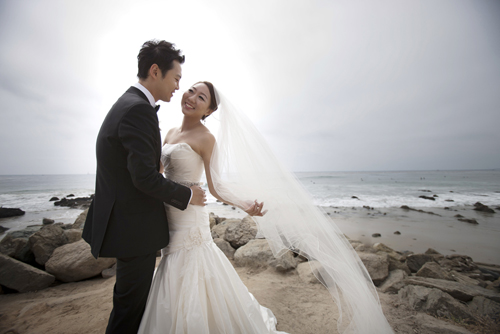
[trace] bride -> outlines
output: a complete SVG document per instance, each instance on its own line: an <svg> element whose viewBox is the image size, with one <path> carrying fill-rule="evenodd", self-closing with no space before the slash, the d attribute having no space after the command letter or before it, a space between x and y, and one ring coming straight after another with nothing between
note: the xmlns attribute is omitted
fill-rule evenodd
<svg viewBox="0 0 500 334"><path fill-rule="evenodd" d="M376 291L363 264L342 233L313 203L294 176L281 166L262 137L249 120L215 89L211 83L205 81L194 84L182 97L181 106L184 117L181 127L172 129L167 133L162 151L161 160L166 178L187 186L198 184L204 170L210 193L219 200L242 209L253 217L261 234L266 238L275 256L280 256L286 251L291 250L320 263L322 269L314 273L326 287L334 300L339 312L337 331L343 333L393 333L382 312ZM145 311L138 333L142 334L165 333L211 333L283 333L276 330L277 320L270 310L260 305L243 283L227 258L212 240L206 207L190 205L183 211L165 204L169 222L170 244L162 250L162 258L154 276ZM220 127L217 140L201 122L217 110ZM263 197L263 202L248 200Z"/></svg>

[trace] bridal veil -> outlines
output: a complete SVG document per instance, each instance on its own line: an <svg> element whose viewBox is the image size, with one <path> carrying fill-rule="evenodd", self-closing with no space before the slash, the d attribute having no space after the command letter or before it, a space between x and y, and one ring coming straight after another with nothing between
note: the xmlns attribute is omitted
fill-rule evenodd
<svg viewBox="0 0 500 334"><path fill-rule="evenodd" d="M245 201L257 199L264 202L264 209L268 210L264 217L253 217L261 234L267 239L275 257L280 257L287 249L299 253L310 261L318 261L323 269L315 272L316 277L325 285L339 310L337 326L339 333L394 333L382 312L377 292L364 265L344 235L328 216L314 204L310 196L294 175L285 168L275 156L266 141L249 119L220 93L216 91L219 106L214 116L220 121L216 144L211 159L210 171L214 188L220 197L241 207L247 207Z"/></svg>

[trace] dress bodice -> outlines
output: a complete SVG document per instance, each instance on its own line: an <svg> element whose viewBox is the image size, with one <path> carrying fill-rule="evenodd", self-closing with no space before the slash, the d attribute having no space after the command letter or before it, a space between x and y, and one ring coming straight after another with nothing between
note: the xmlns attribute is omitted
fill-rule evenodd
<svg viewBox="0 0 500 334"><path fill-rule="evenodd" d="M204 166L201 156L193 150L189 144L185 143L178 143L176 144L165 144L162 149L161 160L164 167L164 177L182 185L189 186L199 183L203 172Z"/></svg>

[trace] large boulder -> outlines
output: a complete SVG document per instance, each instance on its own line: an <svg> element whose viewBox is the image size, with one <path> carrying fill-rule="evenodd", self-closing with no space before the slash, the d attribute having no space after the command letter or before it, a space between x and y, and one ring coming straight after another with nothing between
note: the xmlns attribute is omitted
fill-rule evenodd
<svg viewBox="0 0 500 334"><path fill-rule="evenodd" d="M224 235L224 239L231 244L233 248L237 249L242 246L249 242L250 240L255 239L258 229L256 224L250 216L247 216L238 222L231 223L227 228Z"/></svg>
<svg viewBox="0 0 500 334"><path fill-rule="evenodd" d="M72 226L73 229L83 229L85 222L89 209L86 209L79 215L75 221Z"/></svg>
<svg viewBox="0 0 500 334"><path fill-rule="evenodd" d="M237 249L234 255L235 265L238 266L263 267L271 266L280 271L284 271L296 268L297 262L291 251L286 251L282 256L275 258L269 245L265 239L253 239L243 246Z"/></svg>
<svg viewBox="0 0 500 334"><path fill-rule="evenodd" d="M71 282L78 281L92 277L101 274L101 272L116 263L116 258L101 258L95 259L90 252L90 245L83 240L62 246L56 249L45 265L46 271L54 275L58 279L64 282Z"/></svg>
<svg viewBox="0 0 500 334"><path fill-rule="evenodd" d="M45 272L5 255L0 254L0 284L11 289L21 292L34 291L43 289L51 285L55 281L55 277Z"/></svg>
<svg viewBox="0 0 500 334"><path fill-rule="evenodd" d="M31 246L29 242L29 237L36 232L40 230L41 226L32 226L21 230L9 232L0 242L0 253L4 254L26 263L33 263L35 259L34 255L31 249Z"/></svg>
<svg viewBox="0 0 500 334"><path fill-rule="evenodd" d="M425 254L410 254L406 259L406 263L409 268L411 272L415 273L418 272L423 265L428 262L434 262L434 257L433 255Z"/></svg>
<svg viewBox="0 0 500 334"><path fill-rule="evenodd" d="M373 282L376 286L380 285L389 275L389 263L388 256L385 254L383 255L367 253L358 253L359 256L366 268Z"/></svg>
<svg viewBox="0 0 500 334"><path fill-rule="evenodd" d="M442 291L447 293L453 297L461 301L466 302L471 300L477 296L482 296L486 298L490 299L496 302L500 302L500 294L490 290L483 288L479 286L471 285L466 285L456 282L452 281L429 278L421 277L409 277L404 281L408 285L416 285L425 287L438 289Z"/></svg>
<svg viewBox="0 0 500 334"><path fill-rule="evenodd" d="M32 235L29 239L32 251L34 252L36 262L41 265L45 265L55 249L67 243L68 241L63 229L57 225L47 225Z"/></svg>
<svg viewBox="0 0 500 334"><path fill-rule="evenodd" d="M476 320L474 313L461 303L448 294L438 289L428 288L422 286L408 285L401 289L398 293L400 299L407 301L411 307L418 311L422 311L438 317L443 317L457 321L464 320L468 322L475 322Z"/></svg>
<svg viewBox="0 0 500 334"><path fill-rule="evenodd" d="M214 242L219 248L225 254L227 258L232 259L234 259L234 256L235 250L228 242L223 239L219 238L215 238L214 241Z"/></svg>
<svg viewBox="0 0 500 334"><path fill-rule="evenodd" d="M220 238L224 238L226 230L231 224L235 224L240 222L242 220L238 219L228 219L221 222L212 228L211 233L213 239Z"/></svg>

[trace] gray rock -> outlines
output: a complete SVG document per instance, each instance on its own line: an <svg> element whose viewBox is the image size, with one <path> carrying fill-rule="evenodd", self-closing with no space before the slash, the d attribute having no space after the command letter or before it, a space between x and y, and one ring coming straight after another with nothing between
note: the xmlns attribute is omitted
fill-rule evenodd
<svg viewBox="0 0 500 334"><path fill-rule="evenodd" d="M386 245L382 243L377 243L373 245L373 247L377 252L377 253L381 252L385 253L390 257L398 261L404 261L406 257L400 254L391 248Z"/></svg>
<svg viewBox="0 0 500 334"><path fill-rule="evenodd" d="M433 255L443 255L437 251L436 250L432 248L428 248L424 254Z"/></svg>
<svg viewBox="0 0 500 334"><path fill-rule="evenodd" d="M321 278L321 272L323 271L323 267L321 265L318 261L311 261L307 262L299 263L296 269L300 279L305 283L320 283L322 279Z"/></svg>
<svg viewBox="0 0 500 334"><path fill-rule="evenodd" d="M58 279L64 282L71 282L83 280L100 274L105 269L109 268L116 263L116 258L101 258L95 259L90 252L90 245L83 240L62 246L56 249L45 265L46 271L54 275Z"/></svg>
<svg viewBox="0 0 500 334"><path fill-rule="evenodd" d="M409 268L411 272L416 273L425 263L434 261L434 257L432 255L424 254L411 254L413 255L409 255L406 259L406 263Z"/></svg>
<svg viewBox="0 0 500 334"><path fill-rule="evenodd" d="M51 285L55 281L55 277L45 272L5 255L0 254L0 284L11 289L21 292L34 291L41 290Z"/></svg>
<svg viewBox="0 0 500 334"><path fill-rule="evenodd" d="M438 289L428 288L420 286L408 285L401 289L398 293L400 299L405 300L416 310L428 313L438 317L443 317L455 320L465 320L468 322L475 322L476 318L474 314L463 304L458 301L448 294Z"/></svg>
<svg viewBox="0 0 500 334"><path fill-rule="evenodd" d="M495 211L487 206L479 202L476 202L474 205L475 208L473 210L484 212L491 213L495 213Z"/></svg>
<svg viewBox="0 0 500 334"><path fill-rule="evenodd" d="M78 229L67 229L69 230L65 230L64 233L66 236L68 240L68 243L71 243L79 241L81 238L82 240L82 230Z"/></svg>
<svg viewBox="0 0 500 334"><path fill-rule="evenodd" d="M475 296L468 304L469 309L478 314L487 316L495 321L500 320L500 303L495 302L491 300L481 296Z"/></svg>
<svg viewBox="0 0 500 334"><path fill-rule="evenodd" d="M465 275L454 270L453 269L450 273L454 281L455 281L462 284L469 285L480 285L481 283L480 281L469 277L470 276Z"/></svg>
<svg viewBox="0 0 500 334"><path fill-rule="evenodd" d="M59 226L55 225L47 225L34 234L29 238L31 249L34 253L36 262L41 265L45 265L55 249L67 243L68 241L63 229Z"/></svg>
<svg viewBox="0 0 500 334"><path fill-rule="evenodd" d="M212 212L210 212L209 215L210 229L212 229L217 223L216 217L217 218L219 217L217 216Z"/></svg>
<svg viewBox="0 0 500 334"><path fill-rule="evenodd" d="M294 256L293 252L289 251L287 251L277 258L274 258L270 263L269 261L269 265L279 271L285 272L296 268L299 262L297 260Z"/></svg>
<svg viewBox="0 0 500 334"><path fill-rule="evenodd" d="M237 249L234 255L235 266L265 267L271 266L280 271L284 271L296 268L297 263L291 251L286 251L283 255L278 258L275 258L268 243L265 239L252 239L245 245Z"/></svg>
<svg viewBox="0 0 500 334"><path fill-rule="evenodd" d="M88 212L89 209L85 209L77 218L74 223L73 222L72 228L77 229L83 229Z"/></svg>
<svg viewBox="0 0 500 334"><path fill-rule="evenodd" d="M44 219L42 221L43 225L47 225L54 224L55 221L52 219L46 218L42 218Z"/></svg>
<svg viewBox="0 0 500 334"><path fill-rule="evenodd" d="M397 270L398 269L402 270L408 275L412 274L411 273L410 269L408 267L405 262L398 261L391 257L388 257L389 263L389 271Z"/></svg>
<svg viewBox="0 0 500 334"><path fill-rule="evenodd" d="M455 280L451 273L449 271L443 270L439 264L435 262L427 262L422 266L416 274L416 276L432 278L452 281Z"/></svg>
<svg viewBox="0 0 500 334"><path fill-rule="evenodd" d="M224 237L226 230L230 224L241 221L240 219L228 219L221 222L214 227L212 228L211 233L213 239L218 238L224 238Z"/></svg>
<svg viewBox="0 0 500 334"><path fill-rule="evenodd" d="M362 253L376 253L377 251L371 246L363 244L359 244L355 246L352 247L357 251L355 252Z"/></svg>
<svg viewBox="0 0 500 334"><path fill-rule="evenodd" d="M231 246L228 242L223 239L219 238L215 238L214 241L214 242L219 248L225 254L227 258L232 259L234 259L234 254L236 250L232 247Z"/></svg>
<svg viewBox="0 0 500 334"><path fill-rule="evenodd" d="M476 296L482 296L492 300L496 302L500 302L500 294L490 290L477 286L467 285L461 284L457 282L452 281L429 278L421 277L408 277L405 281L406 284L411 285L416 285L423 286L429 288L435 288L440 290L449 294L453 297L464 302L467 302L471 300Z"/></svg>
<svg viewBox="0 0 500 334"><path fill-rule="evenodd" d="M16 216L20 216L25 214L25 211L22 210L18 208L8 208L0 207L0 218L4 218Z"/></svg>
<svg viewBox="0 0 500 334"><path fill-rule="evenodd" d="M398 293L399 290L404 287L404 281L408 276L408 274L404 271L400 269L395 269L397 270L390 271L389 275L385 281L379 286L379 290L382 292L387 293L391 293L393 294Z"/></svg>
<svg viewBox="0 0 500 334"><path fill-rule="evenodd" d="M380 285L389 275L389 263L388 256L379 255L375 254L367 253L358 253L359 256L366 268L373 282L376 286Z"/></svg>
<svg viewBox="0 0 500 334"><path fill-rule="evenodd" d="M9 233L1 240L0 245L0 253L9 256L25 263L32 263L35 258L33 253L31 250L29 240L28 238L15 238Z"/></svg>
<svg viewBox="0 0 500 334"><path fill-rule="evenodd" d="M110 278L114 276L116 276L116 263L110 268L104 269L101 273L102 277L106 279Z"/></svg>
<svg viewBox="0 0 500 334"><path fill-rule="evenodd" d="M250 240L255 239L258 230L256 224L250 216L247 216L240 221L229 224L226 230L224 235L224 239L230 243L233 248L237 249L242 246L249 242Z"/></svg>
<svg viewBox="0 0 500 334"><path fill-rule="evenodd" d="M464 255L455 254L453 255L449 255L442 258L436 258L436 260L442 267L450 270L454 270L458 272L468 272L478 270L477 265L473 261L471 257Z"/></svg>

